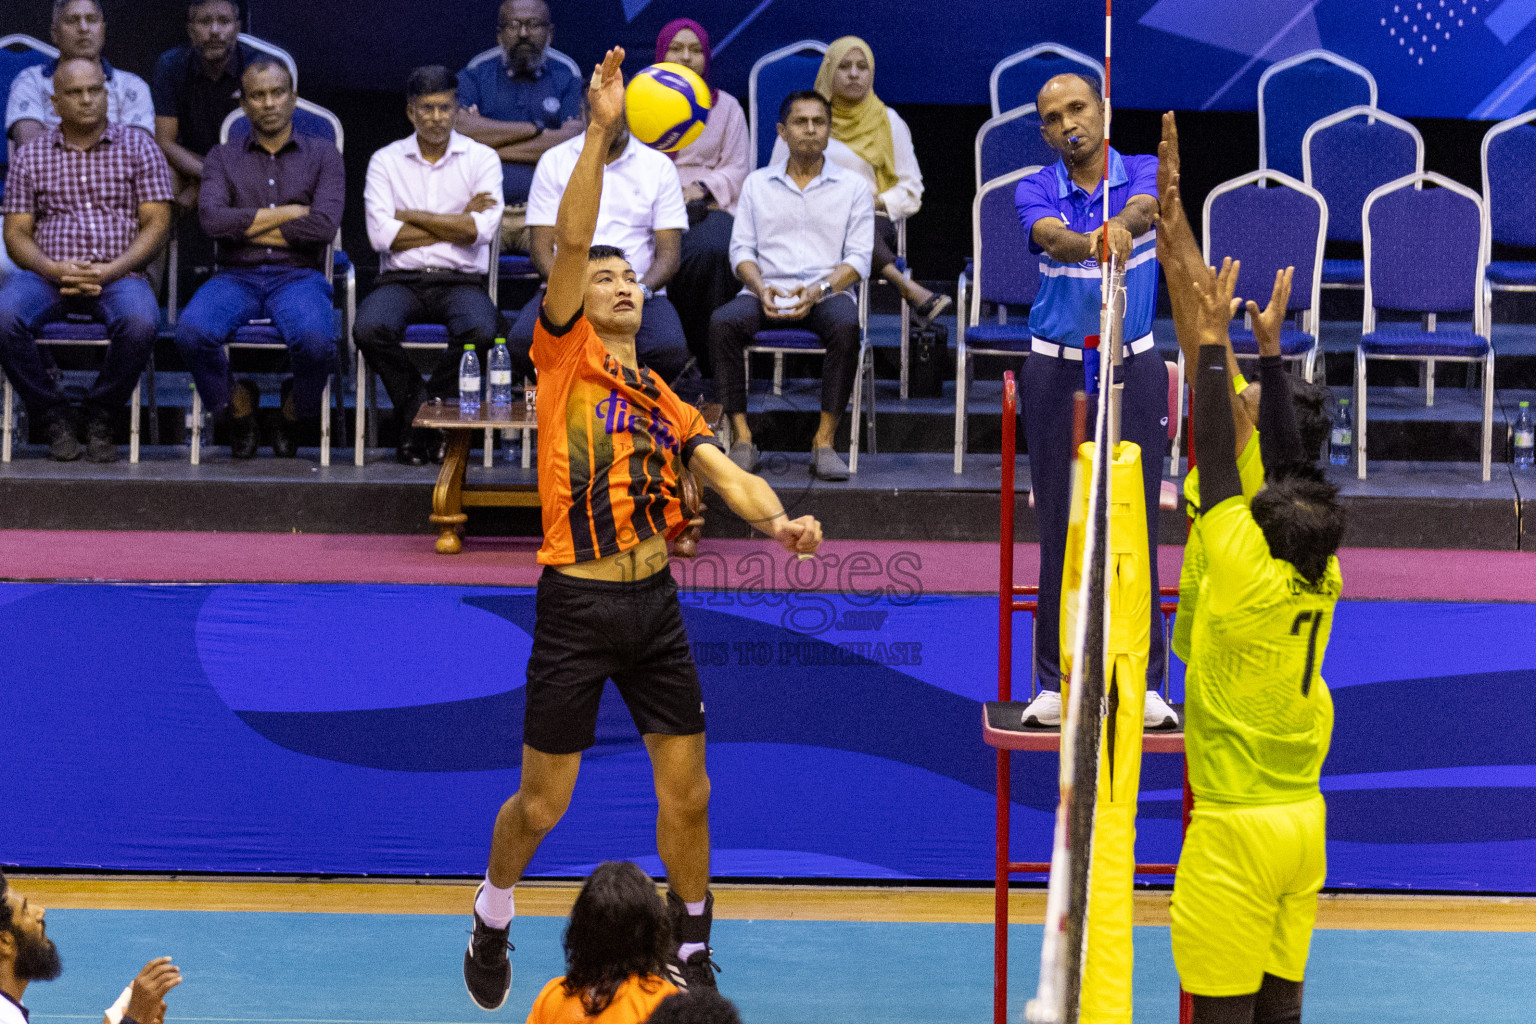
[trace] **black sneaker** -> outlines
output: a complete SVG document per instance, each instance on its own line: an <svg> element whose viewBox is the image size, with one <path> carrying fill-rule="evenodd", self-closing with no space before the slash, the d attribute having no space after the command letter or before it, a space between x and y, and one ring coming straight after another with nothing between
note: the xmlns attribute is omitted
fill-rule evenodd
<svg viewBox="0 0 1536 1024"><path fill-rule="evenodd" d="M120 457L120 451L113 438L109 418L93 415L87 423L86 459L93 463L115 463Z"/></svg>
<svg viewBox="0 0 1536 1024"><path fill-rule="evenodd" d="M65 462L77 460L81 454L81 447L77 438L74 417L67 410L51 415L46 424L50 460Z"/></svg>
<svg viewBox="0 0 1536 1024"><path fill-rule="evenodd" d="M512 968L507 954L514 948L509 942L509 928L493 928L483 922L475 912L473 932L464 958L463 972L466 989L476 1004L487 1012L497 1010L504 1004L509 994L512 977Z"/></svg>
<svg viewBox="0 0 1536 1024"><path fill-rule="evenodd" d="M713 894L707 894L704 914L695 916L689 914L685 903L675 892L668 890L667 901L673 925L674 950L668 964L669 980L681 990L687 991L693 988L717 989L714 975L722 969L712 960L712 950L708 945L712 920ZM703 943L705 948L695 952L684 961L678 955L679 947L691 943Z"/></svg>

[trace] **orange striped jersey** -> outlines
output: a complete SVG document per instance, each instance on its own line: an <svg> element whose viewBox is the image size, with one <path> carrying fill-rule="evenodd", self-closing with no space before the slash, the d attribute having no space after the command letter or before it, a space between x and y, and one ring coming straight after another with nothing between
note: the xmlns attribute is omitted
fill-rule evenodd
<svg viewBox="0 0 1536 1024"><path fill-rule="evenodd" d="M630 370L610 353L582 312L565 328L550 324L541 306L530 355L539 372L537 404L538 432L538 475L544 539L537 557L542 564L565 565L589 561L627 551L655 534L674 538L687 524L681 508L679 476L698 445L715 442L698 409L682 401L648 369Z"/></svg>

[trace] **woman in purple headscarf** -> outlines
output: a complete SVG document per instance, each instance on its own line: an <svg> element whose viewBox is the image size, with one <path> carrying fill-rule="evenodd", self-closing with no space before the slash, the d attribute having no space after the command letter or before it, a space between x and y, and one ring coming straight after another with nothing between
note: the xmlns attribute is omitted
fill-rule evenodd
<svg viewBox="0 0 1536 1024"><path fill-rule="evenodd" d="M734 97L711 86L712 107L702 136L674 156L689 214L690 229L684 236L679 270L669 283L668 292L678 310L690 348L704 370L708 371L708 324L712 311L730 300L741 288L729 264L728 252L736 202L750 169L749 129L741 105ZM711 47L707 31L696 21L679 17L663 27L656 41L656 59L688 66L709 84Z"/></svg>

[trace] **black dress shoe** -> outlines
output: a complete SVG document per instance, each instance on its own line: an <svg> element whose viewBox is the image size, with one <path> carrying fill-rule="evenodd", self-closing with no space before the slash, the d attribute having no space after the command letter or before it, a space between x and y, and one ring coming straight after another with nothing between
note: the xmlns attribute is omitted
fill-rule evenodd
<svg viewBox="0 0 1536 1024"><path fill-rule="evenodd" d="M248 393L251 413L245 416L235 415L232 402L230 409L231 456L236 459L249 459L256 456L259 445L259 435L256 413L259 408L259 391L253 383L243 380L236 383L236 390L243 390Z"/></svg>
<svg viewBox="0 0 1536 1024"><path fill-rule="evenodd" d="M431 460L434 464L440 465L445 461L448 449L448 435L446 431L434 430L430 432L435 435L430 445L429 449Z"/></svg>
<svg viewBox="0 0 1536 1024"><path fill-rule="evenodd" d="M419 445L412 438L402 442L397 448L396 459L399 464L411 466L423 466L430 460L430 454L427 449Z"/></svg>
<svg viewBox="0 0 1536 1024"><path fill-rule="evenodd" d="M271 445L274 456L288 459L296 456L298 447L297 436L299 421L294 415L291 395L293 383L291 378L282 383L280 410L272 434Z"/></svg>
<svg viewBox="0 0 1536 1024"><path fill-rule="evenodd" d="M120 459L120 453L113 437L109 417L100 415L92 415L87 424L86 459L93 463L111 463Z"/></svg>

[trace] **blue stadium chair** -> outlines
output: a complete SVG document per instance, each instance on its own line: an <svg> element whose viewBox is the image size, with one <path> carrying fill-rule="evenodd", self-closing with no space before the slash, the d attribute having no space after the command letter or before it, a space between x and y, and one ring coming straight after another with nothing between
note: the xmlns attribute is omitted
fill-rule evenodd
<svg viewBox="0 0 1536 1024"><path fill-rule="evenodd" d="M365 450L370 428L376 444L377 425L368 421L368 410L377 408L374 398L373 376L368 369L363 353L354 344L356 371L356 402L354 464L360 468L365 462ZM406 326L402 346L405 350L446 350L450 344L450 336L446 325L439 323L417 323ZM493 463L493 429L486 428L484 440L484 467L490 469ZM499 268L500 236L499 228L493 233L489 254L489 267ZM486 288L493 305L498 301L498 273L489 273L487 277ZM524 431L523 464L526 469L531 461Z"/></svg>
<svg viewBox="0 0 1536 1024"><path fill-rule="evenodd" d="M1433 405L1434 371L1436 361L1480 363L1483 371L1482 480L1490 480L1494 367L1485 284L1489 232L1486 210L1477 192L1432 171L1408 175L1374 189L1364 204L1365 303L1363 333L1356 352L1355 391L1357 411L1356 438L1359 479L1366 478L1367 370L1369 360L1414 361L1425 366L1426 405ZM1424 314L1424 329L1400 324L1377 327L1378 308ZM1470 330L1461 324L1448 330L1437 330L1437 314L1471 312Z"/></svg>
<svg viewBox="0 0 1536 1024"><path fill-rule="evenodd" d="M953 472L961 474L967 442L966 399L970 373L969 359L974 354L1025 357L1030 350L1031 336L1027 321L1008 321L1006 305L1031 305L1040 289L1039 256L1029 251L1028 240L1019 223L1013 197L1019 180L1042 169L1031 165L985 183L972 203L973 255L958 280L956 310L957 330L956 394ZM981 323L981 303L993 302L998 306L996 322Z"/></svg>
<svg viewBox="0 0 1536 1024"><path fill-rule="evenodd" d="M850 425L849 473L857 473L861 442L862 419L866 419L870 454L875 454L875 377L873 355L868 329L868 279L860 281L858 288L858 307L860 334L857 376L852 394L852 417ZM745 347L743 354L746 380L750 389L751 373L751 356L756 353L774 355L773 382L773 395L782 395L785 355L826 354L821 339L815 332L800 328L766 328L755 332L752 344ZM866 386L868 390L867 406L864 399Z"/></svg>
<svg viewBox="0 0 1536 1024"><path fill-rule="evenodd" d="M58 49L26 34L15 33L0 37L0 102L9 95L11 86L18 74L27 67L44 63L58 57ZM4 177L8 169L9 158L13 144L7 139L4 155L5 159L0 162L0 195L3 195Z"/></svg>
<svg viewBox="0 0 1536 1024"><path fill-rule="evenodd" d="M322 397L321 434L321 466L330 466L332 383L345 379L352 353L351 327L355 321L356 299L355 268L341 245L341 232L339 224L335 239L327 249L324 262L326 276L334 284L339 276L342 282L342 305L336 371L328 380ZM295 132L330 140L341 151L344 145L344 128L334 113L308 100L297 98L293 122ZM237 349L286 351L287 347L278 330L268 321L253 321L235 329L225 347L228 352ZM192 396L191 464L200 465L203 420L201 399L194 387ZM249 133L249 121L238 107L227 116L221 127L220 143L244 137Z"/></svg>
<svg viewBox="0 0 1536 1024"><path fill-rule="evenodd" d="M1354 105L1377 106L1378 92L1374 77L1364 67L1327 50L1313 49L1273 64L1259 77L1258 102L1260 141L1259 170L1278 170L1295 178L1303 177L1301 143L1307 127L1329 114Z"/></svg>
<svg viewBox="0 0 1536 1024"><path fill-rule="evenodd" d="M975 138L976 187L979 192L983 184L1023 167L1032 165L1049 166L1060 157L1045 141L1041 133L1042 124L1033 102L994 116L984 123Z"/></svg>
<svg viewBox="0 0 1536 1024"><path fill-rule="evenodd" d="M98 347L106 350L110 343L106 324L87 316L71 314L62 320L44 324L37 339L38 346L79 347ZM0 462L7 463L11 461L13 441L13 422L16 410L13 390L9 378L5 376L3 383L3 424L0 428ZM141 382L136 384L130 399L130 464L139 463L142 375Z"/></svg>
<svg viewBox="0 0 1536 1024"><path fill-rule="evenodd" d="M1536 124L1536 109L1497 123L1486 132L1481 145L1482 193L1488 216L1492 243L1536 248L1536 209L1530 199L1536 192ZM1486 277L1490 304L1492 292L1536 292L1536 262L1513 260L1493 260L1490 246Z"/></svg>
<svg viewBox="0 0 1536 1024"><path fill-rule="evenodd" d="M754 63L749 75L749 131L755 167L767 167L777 137L776 129L779 107L785 97L793 91L812 89L823 58L828 49L827 44L816 40L801 40L765 54Z"/></svg>
<svg viewBox="0 0 1536 1024"><path fill-rule="evenodd" d="M555 61L567 67L578 80L586 81L588 76L583 72L575 60L566 54L551 47L546 47L545 52L546 59ZM498 58L505 52L499 45L486 49L475 55L465 67L474 67L487 60Z"/></svg>
<svg viewBox="0 0 1536 1024"><path fill-rule="evenodd" d="M1282 358L1300 363L1305 379L1312 381L1317 358L1324 243L1330 221L1330 207L1318 191L1278 171L1256 171L1217 185L1205 198L1203 253L1207 265L1218 266L1225 257L1241 261L1237 293L1265 306L1277 271L1289 266L1295 268L1287 312L1298 314L1296 326L1284 326L1281 332ZM1232 347L1239 357L1258 357L1257 341L1247 324L1231 330Z"/></svg>
<svg viewBox="0 0 1536 1024"><path fill-rule="evenodd" d="M1363 241L1361 212L1366 197L1378 186L1424 169L1425 144L1418 130L1410 123L1372 107L1353 106L1324 117L1307 128L1302 143L1303 181L1323 195L1330 213L1329 240L1356 243ZM1356 260L1324 259L1322 288L1364 288L1364 264Z"/></svg>
<svg viewBox="0 0 1536 1024"><path fill-rule="evenodd" d="M992 70L989 85L992 115L995 117L1025 104L1033 104L1041 87L1051 78L1059 74L1071 72L1092 75L1102 84L1105 74L1104 65L1097 60L1061 44L1045 42L1017 52L1001 60Z"/></svg>

